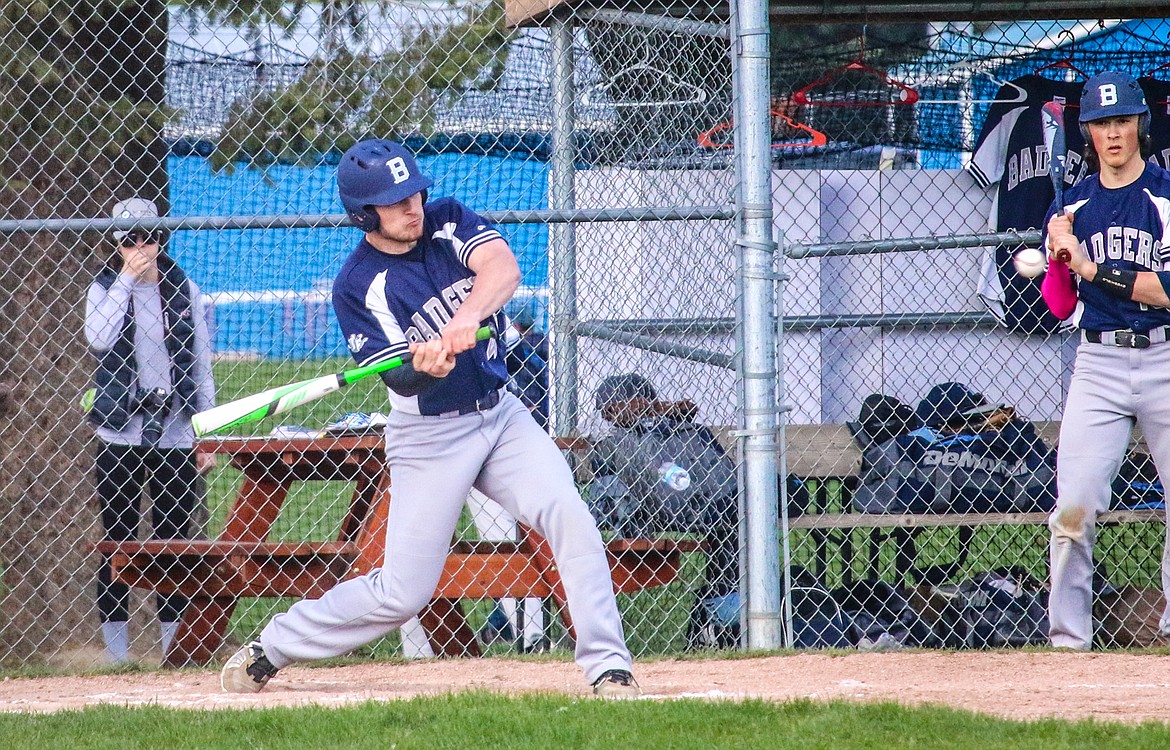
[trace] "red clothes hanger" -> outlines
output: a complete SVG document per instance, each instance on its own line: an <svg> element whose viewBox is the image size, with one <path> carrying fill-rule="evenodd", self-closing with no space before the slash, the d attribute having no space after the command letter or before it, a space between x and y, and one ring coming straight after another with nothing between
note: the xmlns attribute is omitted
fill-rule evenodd
<svg viewBox="0 0 1170 750"><path fill-rule="evenodd" d="M1152 78L1156 78L1156 74L1160 72L1170 70L1170 61L1168 61L1152 69L1146 73L1146 77Z"/></svg>
<svg viewBox="0 0 1170 750"><path fill-rule="evenodd" d="M827 106L886 106L891 104L904 105L914 104L919 98L918 92L913 88L898 80L891 78L886 71L864 63L865 39L864 33L861 38L861 47L858 57L851 62L828 71L815 81L794 92L792 99L796 104ZM845 72L857 72L869 74L875 77L883 84L895 90L896 96L893 100L868 102L844 97L840 98L810 99L809 92L814 89L830 82Z"/></svg>
<svg viewBox="0 0 1170 750"><path fill-rule="evenodd" d="M1067 70L1072 71L1086 80L1090 77L1072 63L1070 54L1070 57L1050 63L1046 64L1035 69L1036 73L1047 70Z"/></svg>
<svg viewBox="0 0 1170 750"><path fill-rule="evenodd" d="M771 110L770 114L774 121L778 119L789 128L809 135L810 140L790 141L774 141L770 144L774 148L788 148L827 145L828 139L825 134L807 125L797 122L787 115L775 110ZM700 134L697 139L699 145L704 148L730 148L733 144L729 142L717 142L713 137L716 133L730 129L734 124L733 119L719 124Z"/></svg>
<svg viewBox="0 0 1170 750"><path fill-rule="evenodd" d="M1047 70L1067 70L1080 75L1083 80L1089 80L1089 76L1073 64L1072 59L1071 43L1075 42L1075 38L1071 31L1064 29L1057 36L1058 39L1067 35L1069 39L1070 47L1068 54L1065 58L1043 65L1035 69L1036 73Z"/></svg>

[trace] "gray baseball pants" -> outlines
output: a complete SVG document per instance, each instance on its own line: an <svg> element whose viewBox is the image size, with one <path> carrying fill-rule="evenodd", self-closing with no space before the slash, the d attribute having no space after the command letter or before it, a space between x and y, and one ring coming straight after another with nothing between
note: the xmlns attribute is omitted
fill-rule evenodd
<svg viewBox="0 0 1170 750"><path fill-rule="evenodd" d="M505 392L497 407L465 415L430 417L391 412L386 432L387 456L392 488L384 566L339 584L317 600L302 600L270 622L259 636L267 657L277 669L294 662L338 656L387 634L419 612L432 598L448 555L453 532L470 489L474 486L548 539L562 580L577 636L575 658L591 683L609 669L631 669L605 549L592 517L578 493L571 471L558 448L517 398Z"/></svg>
<svg viewBox="0 0 1170 750"><path fill-rule="evenodd" d="M1147 349L1132 349L1084 342L1079 347L1062 420L1057 463L1058 498L1049 520L1051 585L1049 605L1050 639L1053 646L1083 650L1092 646L1093 560L1097 515L1109 510L1112 480L1118 473L1135 422L1140 425L1164 486L1170 475L1170 343L1156 344ZM1162 564L1162 591L1170 592L1170 549L1164 546ZM1161 631L1170 635L1170 603L1161 618Z"/></svg>

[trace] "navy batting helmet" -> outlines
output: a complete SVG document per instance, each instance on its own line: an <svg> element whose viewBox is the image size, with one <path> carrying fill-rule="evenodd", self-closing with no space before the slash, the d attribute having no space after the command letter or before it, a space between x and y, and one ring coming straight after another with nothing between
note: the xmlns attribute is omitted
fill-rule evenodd
<svg viewBox="0 0 1170 750"><path fill-rule="evenodd" d="M342 155L337 174L338 190L343 206L353 222L363 231L372 232L378 229L378 216L370 207L392 205L421 191L424 204L427 198L426 190L434 183L423 175L413 156L401 143L382 139L371 139L356 143Z"/></svg>
<svg viewBox="0 0 1170 750"><path fill-rule="evenodd" d="M1093 121L1115 116L1139 115L1139 135L1144 137L1149 133L1150 113L1143 91L1136 80L1131 75L1122 72L1108 71L1094 76L1086 82L1081 96L1079 120L1086 142L1091 142L1085 124Z"/></svg>

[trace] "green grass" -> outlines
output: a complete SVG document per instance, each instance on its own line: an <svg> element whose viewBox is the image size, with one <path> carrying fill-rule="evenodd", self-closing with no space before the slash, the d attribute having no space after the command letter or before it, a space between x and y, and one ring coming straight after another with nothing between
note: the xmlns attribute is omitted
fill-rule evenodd
<svg viewBox="0 0 1170 750"><path fill-rule="evenodd" d="M1125 725L1086 721L1011 722L944 708L907 708L891 704L730 702L675 701L614 703L557 696L502 697L481 692L333 709L314 707L237 711L181 711L157 707L127 708L107 706L47 715L0 714L0 740L24 750L152 750L194 748L217 750L335 749L356 750L476 750L615 748L694 750L733 748L868 750L911 748L959 750L1057 750L1065 748L1163 748L1170 745L1170 728L1162 724Z"/></svg>

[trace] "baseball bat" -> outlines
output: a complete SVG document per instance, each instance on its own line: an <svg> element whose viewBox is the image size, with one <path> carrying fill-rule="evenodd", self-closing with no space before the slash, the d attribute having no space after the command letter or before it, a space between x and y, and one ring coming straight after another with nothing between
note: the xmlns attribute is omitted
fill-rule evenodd
<svg viewBox="0 0 1170 750"><path fill-rule="evenodd" d="M1058 207L1063 211L1063 188L1066 171L1066 159L1067 153L1064 120L1064 106L1058 101L1049 101L1042 106L1041 117L1044 139L1049 155L1049 175L1052 182ZM1071 259L1067 250L1058 250L1055 255L1056 260L1066 263Z"/></svg>
<svg viewBox="0 0 1170 750"><path fill-rule="evenodd" d="M363 378L393 369L411 361L412 354L406 354L361 367L281 386L235 400L195 414L191 419L196 437L200 437L285 412L297 406L321 398ZM479 328L476 334L477 342L489 339L494 332L489 326Z"/></svg>

